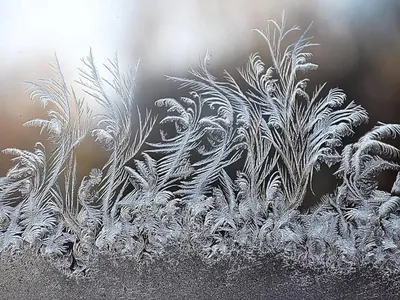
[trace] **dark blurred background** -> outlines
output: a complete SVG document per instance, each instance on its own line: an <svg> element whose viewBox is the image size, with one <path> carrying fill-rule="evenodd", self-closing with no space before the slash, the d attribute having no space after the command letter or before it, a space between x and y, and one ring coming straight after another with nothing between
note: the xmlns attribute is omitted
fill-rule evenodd
<svg viewBox="0 0 400 300"><path fill-rule="evenodd" d="M400 121L400 2L381 0L225 0L199 0L195 1L177 0L162 1L116 0L22 1L0 0L0 149L11 147L31 149L36 141L45 139L38 135L38 129L21 127L28 119L46 116L38 103L32 103L24 89L23 81L34 81L51 75L49 64L53 62L55 52L61 64L67 83L73 85L82 97L78 87L74 82L78 77L77 68L81 66L80 58L87 55L91 46L99 66L117 52L122 66L133 65L141 58L136 96L139 105L152 108L154 101L162 97L177 97L186 95L185 91L178 90L177 85L166 81L163 75L184 76L189 65L195 66L208 48L212 55L211 70L217 75L221 75L224 68L237 77L236 68L244 65L250 53L258 51L268 63L268 53L264 42L260 36L250 30L254 28L264 29L269 18L279 19L284 9L289 25L299 25L304 29L313 21L312 34L321 45L313 50L315 63L320 65L320 69L309 76L312 80L310 87L328 81L327 88L338 87L343 88L350 100L354 100L366 108L370 115L370 123L357 131L358 136L373 126L378 120L387 123ZM87 174L91 167L101 167L107 155L90 139L80 150L80 174ZM325 170L315 176L313 184L316 196L308 194L305 207L311 205L321 194L333 191L335 184L332 171ZM0 176L4 176L11 164L8 156L0 154ZM388 189L392 184L394 173L385 173L380 181L382 188ZM88 98L89 103L96 110L100 109Z"/></svg>

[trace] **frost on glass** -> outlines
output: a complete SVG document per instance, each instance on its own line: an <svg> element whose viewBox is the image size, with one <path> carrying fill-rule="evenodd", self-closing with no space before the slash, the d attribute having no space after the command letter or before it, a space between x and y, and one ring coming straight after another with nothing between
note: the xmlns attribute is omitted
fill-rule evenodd
<svg viewBox="0 0 400 300"><path fill-rule="evenodd" d="M99 253L139 258L159 256L172 246L197 252L207 260L217 259L235 253L278 253L285 258L314 265L337 269L370 264L398 272L400 237L400 172L390 193L378 189L376 176L383 170L399 170L397 160L400 150L386 142L400 134L400 125L379 123L355 143L343 146L342 138L353 134L355 127L368 121L368 114L361 106L346 100L346 95L338 88L325 91L324 85L317 86L311 94L305 74L318 68L311 60L310 48L315 45L308 35L310 28L299 34L297 41L291 43L292 35L300 31L299 27L287 28L284 16L281 23L271 20L265 30L256 30L264 40L271 56L272 66L266 66L258 54L250 55L248 63L235 74L224 73L223 80L216 79L207 69L210 58L208 52L197 69L190 69L188 78L167 77L189 92L178 99L166 98L155 101L155 105L167 113L158 119L150 110L138 109L134 99L136 67L123 74L116 58L104 65L111 80L105 79L96 66L91 52L84 60L78 83L86 94L104 108L102 113L96 114L67 87L57 60L54 65L54 77L37 83L26 83L32 100L42 102L49 118L32 120L24 124L47 132L49 145L37 142L33 151L10 148L3 151L15 164L0 181L0 250L15 253L32 247L63 270L79 273L87 269ZM324 197L310 211L301 213L299 209L315 174L322 165L337 165L337 189ZM102 168L92 170L82 180L77 178L77 149L89 133L109 153L109 159ZM148 141L148 135L157 128L161 128L158 141Z"/></svg>

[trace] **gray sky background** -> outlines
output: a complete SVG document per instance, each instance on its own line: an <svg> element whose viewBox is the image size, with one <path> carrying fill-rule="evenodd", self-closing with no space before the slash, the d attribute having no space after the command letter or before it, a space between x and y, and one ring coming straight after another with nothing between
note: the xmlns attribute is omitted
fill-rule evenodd
<svg viewBox="0 0 400 300"><path fill-rule="evenodd" d="M236 67L244 65L249 54L257 51L266 56L267 50L263 41L251 28L265 28L268 18L278 18L285 9L289 25L299 24L303 29L314 20L312 33L322 46L314 49L314 61L320 65L320 70L313 75L317 84L327 81L332 85L342 87L350 98L363 105L370 113L372 118L388 122L399 121L400 49L399 5L395 1L375 0L251 0L170 0L166 1L136 0L53 0L49 1L31 0L0 0L0 148L15 147L30 149L38 138L35 129L22 127L23 123L31 118L44 116L39 104L30 102L22 81L33 81L51 75L48 64L52 62L56 52L67 82L79 88L73 81L78 78L77 67L81 67L80 58L88 54L90 46L99 65L118 52L121 65L136 64L137 59L141 58L139 85L137 91L138 101L151 108L157 98L167 96L181 96L174 85L165 83L164 74L175 75L184 75L189 65L196 65L201 55L208 49L212 54L212 70L219 72L224 69L234 71ZM92 144L81 150L84 157L82 164L88 168L96 165L96 146ZM0 154L0 177L10 168L9 157ZM92 100L87 100L95 108Z"/></svg>

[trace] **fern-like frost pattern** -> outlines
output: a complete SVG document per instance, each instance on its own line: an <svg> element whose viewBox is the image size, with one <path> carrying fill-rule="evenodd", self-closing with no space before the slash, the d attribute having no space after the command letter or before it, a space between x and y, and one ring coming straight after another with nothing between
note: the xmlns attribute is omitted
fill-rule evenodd
<svg viewBox="0 0 400 300"><path fill-rule="evenodd" d="M373 265L395 272L400 268L400 172L390 193L378 189L377 176L384 170L399 171L400 150L387 142L400 134L400 125L379 123L355 143L342 145L343 138L353 134L356 127L368 121L368 114L361 106L347 100L342 90L335 88L325 92L325 85L318 86L309 94L307 73L319 67L311 61L310 48L316 45L308 35L311 26L300 34L297 42L287 43L300 27L287 27L284 15L281 22L270 20L265 30L257 30L270 53L272 65L268 68L258 53L250 55L248 63L234 75L225 71L222 81L208 71L210 56L208 51L197 69L190 68L188 78L167 77L189 93L177 99L166 98L155 101L155 106L166 111L164 118L158 118L150 110L138 108L134 96L137 67L123 73L116 57L104 65L111 80L106 80L97 67L91 51L83 60L78 82L86 94L104 108L102 113L94 114L83 99L78 99L73 90L67 87L57 60L54 65L54 78L26 84L32 100L41 102L49 118L30 120L23 125L39 127L41 132L47 132L49 145L37 142L33 151L11 148L3 150L15 164L0 181L0 251L16 252L33 247L63 270L79 274L86 271L99 253L113 254L140 259L160 255L170 247L193 250L210 260L239 253L278 253L285 258L314 265L337 269L366 265ZM338 183L335 191L326 195L308 212L299 212L306 194L322 164L339 167L335 173ZM110 155L103 168L94 168L82 179L77 178L77 149L89 133ZM170 130L160 129L160 141L149 141L148 136L157 127Z"/></svg>

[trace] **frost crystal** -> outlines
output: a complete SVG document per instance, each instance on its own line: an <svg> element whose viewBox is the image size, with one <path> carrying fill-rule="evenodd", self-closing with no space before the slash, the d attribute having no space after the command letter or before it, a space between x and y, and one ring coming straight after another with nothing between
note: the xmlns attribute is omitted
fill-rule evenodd
<svg viewBox="0 0 400 300"><path fill-rule="evenodd" d="M316 70L318 66L310 61L312 54L308 51L314 44L306 29L294 43L286 43L291 35L299 31L299 26L287 29L284 15L280 23L271 20L265 30L256 30L264 40L272 59L272 66L266 66L258 54L250 55L248 63L235 74L225 73L221 82L208 71L210 56L208 52L197 69L190 68L188 78L167 77L188 90L188 94L178 99L166 98L155 101L156 106L168 112L158 123L150 111L137 108L134 99L136 68L126 73L121 72L117 57L105 65L113 80L108 81L100 74L91 52L84 60L79 82L85 92L104 108L104 112L93 116L85 101L77 98L73 90L68 89L56 59L54 79L45 80L43 85L27 83L32 100L38 99L47 108L48 119L34 119L25 124L48 132L48 140L57 146L50 154L42 143L37 143L33 152L12 148L4 150L15 164L0 181L0 251L16 251L28 247L34 247L64 270L85 271L97 253L104 252L137 257L160 255L170 245L189 247L211 260L240 251L245 255L254 251L279 252L287 258L333 268L372 264L398 271L400 260L400 197L399 174L390 193L378 190L376 176L383 170L399 170L399 149L386 142L400 134L400 125L380 123L355 143L343 146L342 138L352 134L355 127L368 121L367 112L360 106L346 100L346 95L338 88L324 92L324 85L318 86L309 94L306 72ZM321 164L337 165L338 186L334 192L324 196L310 212L299 213L305 194ZM94 169L78 183L76 149L90 132L108 153L110 158L101 169ZM146 141L154 126L160 126L160 141ZM245 162L234 175L230 174L232 167L239 168L238 160ZM164 131L169 124L173 130ZM235 76L241 76L240 85ZM138 119L134 126L133 115Z"/></svg>

